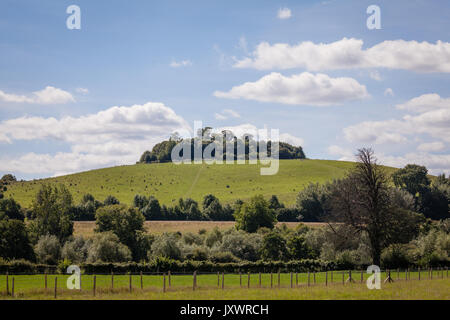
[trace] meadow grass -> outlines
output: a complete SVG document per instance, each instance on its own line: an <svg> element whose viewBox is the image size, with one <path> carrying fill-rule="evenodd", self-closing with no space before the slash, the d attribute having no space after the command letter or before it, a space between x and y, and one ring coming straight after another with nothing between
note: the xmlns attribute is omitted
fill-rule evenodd
<svg viewBox="0 0 450 320"><path fill-rule="evenodd" d="M381 273L382 284L380 290L369 290L366 286L366 280L370 275L364 272L362 280L360 271L352 271L354 282L348 282L348 271L334 271L332 278L329 271L327 281L325 272L309 273L309 283L307 273L292 273L292 289L291 287L291 273L281 273L279 284L277 273L270 274L266 273L261 274L261 286L259 282L259 274L250 274L250 286L248 282L248 274L225 274L224 289L222 289L222 274L197 274L197 287L193 291L193 274L186 275L172 274L170 287L168 276L166 276L166 292L163 292L163 276L143 274L142 279L143 290L141 287L141 279L139 275L131 276L132 292L129 291L130 275L114 275L114 286L112 287L112 275L96 275L96 293L94 298L93 289L94 275L82 275L82 290L68 290L66 284L68 275L47 275L47 290L45 290L45 275L9 275L9 291L12 287L12 278L14 278L15 296L6 295L6 275L1 275L0 280L0 299L54 299L54 283L57 276L57 299L198 299L223 299L227 300L240 299L386 299L443 299L448 300L450 296L450 281L445 271L434 270L432 279L427 272L422 271L420 281L417 271L409 273L407 281L405 271L400 272L397 279L396 271L391 272L394 283L383 283L387 273ZM344 273L344 282L341 280Z"/></svg>
<svg viewBox="0 0 450 320"><path fill-rule="evenodd" d="M326 160L280 160L280 166L279 171L276 175L264 176L260 174L261 165L241 164L229 165L185 164L177 165L170 163L141 164L122 166L93 170L59 177L19 182L9 185L5 197L12 197L24 207L29 207L41 185L45 183L66 185L74 197L74 202L78 203L84 194L90 193L97 199L103 201L109 194L117 197L122 203L131 204L136 194L153 195L163 204L171 206L182 197L190 197L197 201L201 201L205 195L211 193L218 197L222 202L230 203L237 199L245 200L257 194L261 194L268 198L274 194L282 201L288 205L292 205L298 192L311 182L321 183L342 177L355 163L349 162Z"/></svg>

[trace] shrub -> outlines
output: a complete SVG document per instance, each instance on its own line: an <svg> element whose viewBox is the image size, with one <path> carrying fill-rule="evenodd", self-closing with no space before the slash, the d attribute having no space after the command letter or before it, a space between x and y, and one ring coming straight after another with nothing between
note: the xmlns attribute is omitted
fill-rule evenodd
<svg viewBox="0 0 450 320"><path fill-rule="evenodd" d="M409 252L409 246L404 244L395 244L390 246L383 250L381 258L382 266L385 268L407 268L413 264L413 260L411 255Z"/></svg>
<svg viewBox="0 0 450 320"><path fill-rule="evenodd" d="M222 243L220 247L222 251L226 251L231 253L240 259L244 260L255 261L260 259L260 252L262 245L263 240L263 236L259 234L255 233L251 234L241 231L234 231L223 236Z"/></svg>
<svg viewBox="0 0 450 320"><path fill-rule="evenodd" d="M46 235L40 237L34 249L37 260L40 263L48 264L53 265L57 264L58 260L60 259L61 253L61 246L59 240L56 236L52 235Z"/></svg>
<svg viewBox="0 0 450 320"><path fill-rule="evenodd" d="M263 242L261 250L261 257L266 260L275 260L273 261L285 260L288 258L288 254L287 250L286 241L278 232L272 232L265 235L263 239Z"/></svg>
<svg viewBox="0 0 450 320"><path fill-rule="evenodd" d="M86 261L88 256L88 253L90 245L90 241L86 241L82 236L78 236L68 240L64 245L61 252L61 258L66 259L74 263L80 264Z"/></svg>
<svg viewBox="0 0 450 320"><path fill-rule="evenodd" d="M219 244L222 240L223 235L222 234L220 230L216 227L214 229L209 232L206 236L205 243L208 247L212 247L216 244Z"/></svg>
<svg viewBox="0 0 450 320"><path fill-rule="evenodd" d="M156 238L151 246L151 255L149 252L149 259L153 258L158 256L176 260L180 260L182 257L182 253L179 242L179 235L172 233L164 233Z"/></svg>
<svg viewBox="0 0 450 320"><path fill-rule="evenodd" d="M89 248L87 262L96 262L100 261L105 262L123 262L131 260L131 252L128 247L119 242L119 238L114 233L110 232L102 232L102 233L95 235Z"/></svg>
<svg viewBox="0 0 450 320"><path fill-rule="evenodd" d="M0 257L7 259L21 259L21 258L33 260L34 256L33 249L30 243L30 240L27 232L25 223L19 220L0 220Z"/></svg>

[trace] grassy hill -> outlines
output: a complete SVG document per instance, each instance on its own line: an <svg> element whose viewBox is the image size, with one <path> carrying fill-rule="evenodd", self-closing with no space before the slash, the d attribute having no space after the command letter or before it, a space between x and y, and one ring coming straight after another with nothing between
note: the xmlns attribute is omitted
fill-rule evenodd
<svg viewBox="0 0 450 320"><path fill-rule="evenodd" d="M109 195L115 195L122 203L131 204L135 194L153 195L163 204L170 205L181 197L190 197L200 202L205 194L212 193L225 203L239 198L245 200L256 194L262 194L267 197L276 194L285 204L293 204L297 193L310 182L317 182L321 183L343 176L347 170L353 166L353 162L347 162L327 160L281 160L278 174L271 176L260 176L260 165L226 165L186 164L176 165L172 163L150 164L140 164L107 168L78 173L59 177L22 182L17 182L9 186L5 196L15 198L23 207L29 207L39 187L44 183L65 184L73 194L75 203L79 202L83 194L90 193L97 199L102 201Z"/></svg>

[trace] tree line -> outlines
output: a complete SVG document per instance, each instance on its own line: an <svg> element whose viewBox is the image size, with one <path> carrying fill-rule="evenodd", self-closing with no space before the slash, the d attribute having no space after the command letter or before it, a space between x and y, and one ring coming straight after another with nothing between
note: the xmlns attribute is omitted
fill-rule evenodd
<svg viewBox="0 0 450 320"><path fill-rule="evenodd" d="M206 147L213 143L217 143L220 136L223 146L223 160L227 158L226 144L229 143L233 144L232 155L229 157L234 160L238 160L238 151L241 147L244 151L244 156L246 160L253 157L253 159L260 159L260 151L263 146L267 151L267 156L271 157L272 145L271 141L259 141L259 145L255 143L255 150L251 148L252 143L256 141L252 135L247 134L240 138L237 137L230 131L225 130L220 133L211 133L212 128L208 127L203 129L198 133L198 137L189 139L183 139L176 134L172 135L168 140L155 144L151 151L145 151L141 156L138 163L170 162L172 150L176 145L182 141L190 143L191 155L191 160L194 161L194 150L196 142L201 144L202 155ZM285 142L279 142L278 150L279 154L279 159L305 159L306 157L302 147L300 146L297 147ZM215 149L210 156L215 157Z"/></svg>
<svg viewBox="0 0 450 320"><path fill-rule="evenodd" d="M275 196L268 200L259 194L246 201L237 201L232 205L222 206L216 196L208 195L203 199L202 208L192 199L181 199L170 211L172 216L195 219L216 218L236 220L235 227L228 230L215 229L211 231L199 230L198 234L173 232L156 235L146 233L144 225L146 218L159 216L165 210L155 198L136 195L131 206L121 204L114 196L108 196L102 203L90 195L83 196L82 204L94 213L96 224L95 234L93 238L73 237L73 200L69 190L63 185L55 186L43 185L36 195L30 211L26 218L21 207L12 199L1 199L0 204L0 257L5 260L24 259L41 263L67 265L71 263L128 262L149 262L161 259L181 261L208 261L212 263L236 263L244 261L292 261L306 259L326 261L351 266L373 264L388 266L421 265L448 265L450 252L450 226L448 200L449 179L442 175L429 184L423 175L424 170L417 166L409 166L394 172L394 184L383 168L377 162L372 150L362 148L358 153L358 162L344 178L322 185L312 185L299 193L296 206L300 216L327 223L325 227L314 228L301 225L293 229L277 224L284 207ZM426 192L442 192L447 202L446 211L433 211L433 216L428 216ZM430 218L442 217L440 223L433 222Z"/></svg>

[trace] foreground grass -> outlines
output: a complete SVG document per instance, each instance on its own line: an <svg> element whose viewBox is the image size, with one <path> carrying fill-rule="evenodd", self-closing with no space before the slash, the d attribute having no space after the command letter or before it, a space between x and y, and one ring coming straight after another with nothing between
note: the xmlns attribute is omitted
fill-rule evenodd
<svg viewBox="0 0 450 320"><path fill-rule="evenodd" d="M344 176L345 172L354 165L350 162L323 160L281 160L279 171L276 175L268 176L260 176L261 165L251 165L247 164L235 165L225 165L188 164L176 165L171 163L155 164L140 164L125 166L120 166L83 172L59 177L15 183L9 186L5 196L12 197L24 207L29 207L37 192L43 183L57 184L62 183L66 185L73 195L76 204L85 193L91 193L97 199L102 201L109 195L115 195L122 203L131 204L135 194L152 195L158 199L161 204L172 205L181 197L190 197L199 202L205 195L211 193L217 196L222 202L231 202L239 198L245 200L257 194L261 194L269 198L273 194L278 195L281 201L289 205L293 204L297 193L311 182L320 183Z"/></svg>
<svg viewBox="0 0 450 320"><path fill-rule="evenodd" d="M298 284L296 280L296 274L292 275L293 280L291 289L290 280L291 274L280 274L280 285L278 285L278 275L273 273L271 286L270 274L261 274L261 286L258 274L251 274L250 279L250 286L248 286L248 274L242 275L242 287L240 280L240 276L236 274L229 274L225 275L224 289L222 290L221 275L217 278L217 274L198 275L197 280L197 288L193 290L193 275L172 275L170 287L166 275L166 292L163 292L163 277L159 275L143 275L143 290L141 287L139 274L132 277L132 289L130 293L128 275L114 276L114 288L111 288L111 275L96 275L96 289L94 297L93 282L93 275L82 275L82 290L67 290L66 285L67 275L58 275L57 299L175 299L179 300L212 299L236 300L243 299L277 299L288 300L321 299L450 299L450 280L445 273L435 271L431 280L427 273L423 272L419 281L417 272L411 272L407 281L405 272L401 272L398 279L396 272L392 273L393 283L382 283L381 290L371 290L367 289L365 282L369 275L363 273L363 281L361 282L360 273L353 272L354 282L342 282L342 272L335 271L332 283L330 272L326 286L325 281L325 273L317 273L313 281L314 274L310 274L310 281L308 286L308 274L298 274ZM6 277L2 275L0 283L2 287L0 294L0 299L54 299L54 283L55 275L49 275L47 279L48 289L44 289L44 275L23 275L15 277L15 297L6 295L5 282ZM11 290L13 276L9 276L9 281ZM348 273L344 272L344 279L348 279ZM382 274L382 281L387 276Z"/></svg>
<svg viewBox="0 0 450 320"><path fill-rule="evenodd" d="M175 232L188 233L186 232L196 233L200 230L210 231L216 227L223 231L235 226L235 221L146 221L144 226L147 232L153 234L160 234L166 232ZM95 221L74 221L74 235L86 237L90 237L94 235L94 230L96 226ZM284 224L289 228L296 228L301 222L281 222L276 225L280 226ZM302 223L305 225L312 227L324 226L323 223Z"/></svg>

